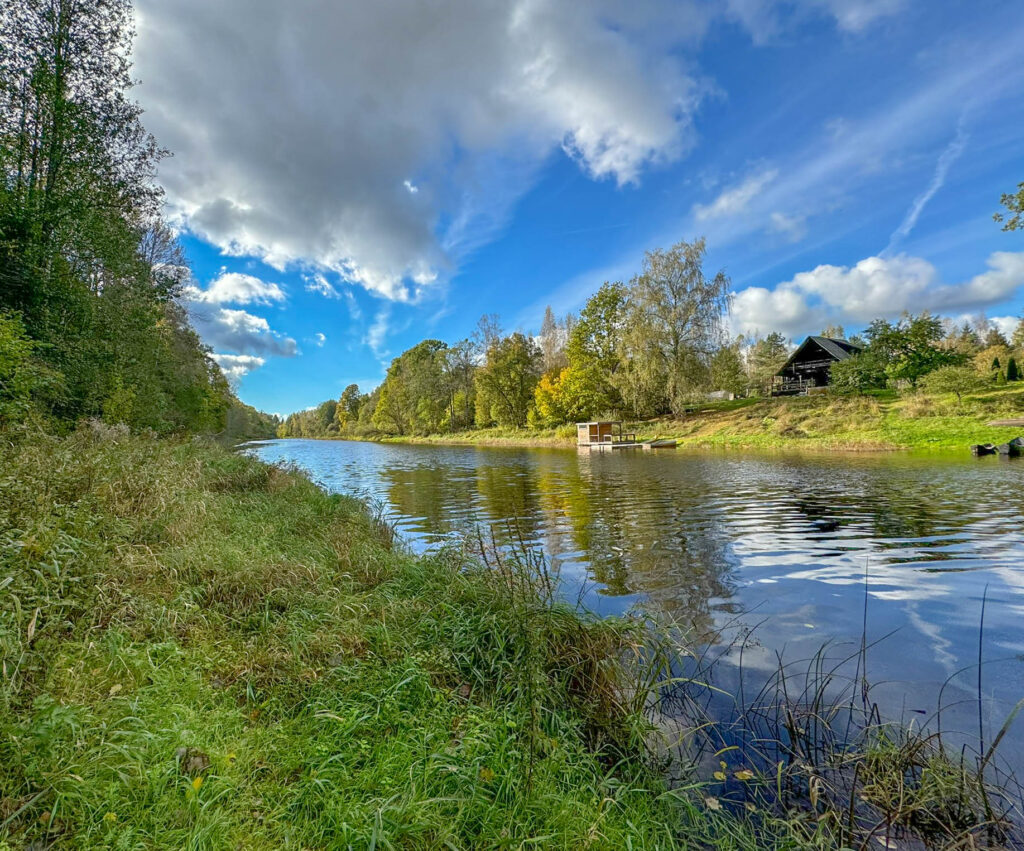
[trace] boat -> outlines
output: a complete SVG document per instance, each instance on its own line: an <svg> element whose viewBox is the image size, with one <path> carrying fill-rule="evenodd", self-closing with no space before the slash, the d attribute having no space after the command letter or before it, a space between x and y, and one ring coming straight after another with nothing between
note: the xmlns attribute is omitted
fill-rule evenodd
<svg viewBox="0 0 1024 851"><path fill-rule="evenodd" d="M661 439L656 439L644 442L644 449L650 449L674 448L679 444L677 439L663 438Z"/></svg>

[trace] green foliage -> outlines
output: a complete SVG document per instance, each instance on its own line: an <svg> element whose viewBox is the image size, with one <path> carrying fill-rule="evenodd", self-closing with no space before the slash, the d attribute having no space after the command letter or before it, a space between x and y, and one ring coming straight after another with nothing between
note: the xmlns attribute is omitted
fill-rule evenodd
<svg viewBox="0 0 1024 851"><path fill-rule="evenodd" d="M885 360L875 351L867 349L832 365L830 369L830 386L836 391L842 393L862 393L885 387L887 379Z"/></svg>
<svg viewBox="0 0 1024 851"><path fill-rule="evenodd" d="M681 241L668 250L655 250L646 253L641 274L631 280L626 301L626 314L620 355L622 363L615 382L627 403L638 416L670 411L679 415L699 391L708 389L710 380L709 362L722 337L722 317L728 307L730 280L722 271L709 279L703 272L705 241L701 238L691 243Z"/></svg>
<svg viewBox="0 0 1024 851"><path fill-rule="evenodd" d="M963 355L972 357L978 353L983 347L982 339L970 323L966 322L958 329L951 329L944 339L945 348L952 349Z"/></svg>
<svg viewBox="0 0 1024 851"><path fill-rule="evenodd" d="M1015 357L1011 356L1008 361L1006 372L1006 378L1008 382L1013 382L1021 379L1021 374Z"/></svg>
<svg viewBox="0 0 1024 851"><path fill-rule="evenodd" d="M27 337L24 326L17 314L0 313L0 430L27 420L41 401L53 398L54 393L61 388L61 376L41 363L36 356L37 345Z"/></svg>
<svg viewBox="0 0 1024 851"><path fill-rule="evenodd" d="M1015 349L1024 350L1024 319L1021 319L1016 326L1011 337L1011 344Z"/></svg>
<svg viewBox="0 0 1024 851"><path fill-rule="evenodd" d="M573 371L574 382L579 382L584 392L592 399L580 403L579 408L594 411L617 411L623 406L622 397L615 383L615 377L621 365L621 350L625 321L626 288L623 284L606 282L589 298L570 332L566 350L569 365Z"/></svg>
<svg viewBox="0 0 1024 851"><path fill-rule="evenodd" d="M152 178L162 153L140 123L140 107L129 99L132 10L128 0L84 0L77 2L13 0L0 8L0 273L0 309L19 312L28 337L39 344L34 357L62 377L63 391L46 399L50 413L67 420L102 414L107 419L157 431L222 431L234 397L221 372L200 343L177 301L184 258L172 233L159 219L161 191Z"/></svg>
<svg viewBox="0 0 1024 851"><path fill-rule="evenodd" d="M1024 228L1024 181L1018 185L1017 193L1004 193L1001 197L1000 202L1009 214L1009 218L1005 218L1005 214L1001 212L994 214L994 220L1003 224L1003 231L1011 231Z"/></svg>
<svg viewBox="0 0 1024 851"><path fill-rule="evenodd" d="M958 402L962 401L963 395L977 389L981 383L977 371L967 366L947 365L934 370L923 377L919 385L927 391L933 393L951 393L956 395Z"/></svg>
<svg viewBox="0 0 1024 851"><path fill-rule="evenodd" d="M535 415L531 421L531 425L554 426L569 422L588 421L612 409L612 400L607 391L607 384L596 363L582 366L568 366L555 376L547 375L542 376L535 389Z"/></svg>
<svg viewBox="0 0 1024 851"><path fill-rule="evenodd" d="M383 432L393 434L428 434L438 431L448 407L450 396L446 380L447 345L437 340L425 340L393 360L383 384L373 417L374 424Z"/></svg>
<svg viewBox="0 0 1024 851"><path fill-rule="evenodd" d="M789 356L789 349L785 337L777 332L772 332L765 337L754 341L750 348L748 355L748 367L750 380L753 386L763 395L768 395L771 391L777 373L786 362Z"/></svg>
<svg viewBox="0 0 1024 851"><path fill-rule="evenodd" d="M993 325L989 327L985 334L984 343L986 348L998 347L1007 348L1009 343L999 328Z"/></svg>
<svg viewBox="0 0 1024 851"><path fill-rule="evenodd" d="M872 322L865 333L868 341L868 350L884 361L887 378L894 382L906 382L913 386L925 375L941 367L960 363L964 357L957 352L942 348L938 345L944 336L941 319L928 313L923 313L917 316L906 315L895 324L879 319Z"/></svg>
<svg viewBox="0 0 1024 851"><path fill-rule="evenodd" d="M504 426L519 428L526 426L533 403L534 391L540 378L543 357L535 342L521 333L517 332L493 343L487 351L485 363L476 371L478 424L482 425L491 422Z"/></svg>
<svg viewBox="0 0 1024 851"><path fill-rule="evenodd" d="M741 353L739 341L729 346L723 346L712 355L710 363L710 379L711 387L715 390L724 390L739 395L745 391L748 385L748 380L745 367Z"/></svg>

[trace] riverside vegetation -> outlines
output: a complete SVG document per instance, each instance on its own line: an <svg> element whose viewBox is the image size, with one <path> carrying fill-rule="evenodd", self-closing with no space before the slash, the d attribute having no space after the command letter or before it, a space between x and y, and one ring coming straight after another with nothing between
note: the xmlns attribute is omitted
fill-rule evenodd
<svg viewBox="0 0 1024 851"><path fill-rule="evenodd" d="M325 493L301 474L231 453L213 441L271 434L276 421L239 403L216 361L195 335L181 301L188 274L174 234L160 216L160 190L153 178L160 152L128 95L131 7L125 0L15 0L0 7L0 494L0 848L672 848L828 848L908 841L939 847L995 846L1015 840L1014 787L994 772L1003 727L973 759L930 734L880 723L867 701L841 734L835 722L845 711L827 687L834 674L822 667L801 691L786 677L721 725L700 714L702 680L672 670L690 651L671 625L589 617L563 601L556 581L534 553L450 549L417 558L403 550L388 524L359 500ZM511 366L536 361L531 338L502 335L484 322L489 335L483 367L467 346L460 366L467 395L444 396L446 408L476 424L529 422L540 380ZM635 408L686 405L696 384L664 369L694 362L692 346L631 314L631 346L651 332L670 343L626 370L632 382L622 398ZM627 297L657 313L659 274L675 281L680 310L694 302L721 308L725 279L702 280L699 242L655 256ZM413 410L421 424L438 413L394 384L377 392L382 411ZM446 347L430 344L395 369L414 376ZM691 742L716 754L711 772L684 756ZM669 697L687 711L668 722ZM587 342L600 352L601 329Z"/></svg>
<svg viewBox="0 0 1024 851"><path fill-rule="evenodd" d="M301 437L557 445L571 442L573 422L600 419L625 420L640 437L678 437L685 443L743 447L796 447L841 449L948 448L1017 435L986 424L993 419L1019 417L1024 411L1019 361L1024 355L1024 319L1009 340L983 317L960 326L926 312L894 322L878 319L851 340L863 347L856 355L833 365L827 396L771 398L774 377L790 354L786 339L777 332L760 339L724 341L725 278L720 274L709 281L702 271L703 239L646 255L643 271L628 284L605 284L587 303L580 315L557 322L549 307L539 338L518 332L503 337L496 316L483 317L474 336L451 346L437 340L424 341L393 360L383 383L369 394L350 384L339 398L287 417L277 428L278 437ZM710 403L711 391L725 391L734 401ZM843 328L826 328L825 336L843 337Z"/></svg>
<svg viewBox="0 0 1024 851"><path fill-rule="evenodd" d="M786 674L720 724L698 710L709 673L703 660L688 674L674 671L685 637L634 619L593 619L561 601L556 582L535 555L450 549L417 558L402 550L388 525L356 499L324 493L303 476L200 442L131 435L125 427L92 423L63 438L40 435L0 450L0 656L0 847L247 847L836 848L924 842L926 847L996 847L1013 839L1011 786L985 784L1002 732L976 761L913 728L881 724L867 705L851 726L845 697L829 690L837 674L823 665L802 686ZM710 770L680 756L679 741L716 751ZM681 712L670 726L659 713L674 701ZM673 784L664 772L677 753Z"/></svg>
<svg viewBox="0 0 1024 851"><path fill-rule="evenodd" d="M976 442L1002 443L1024 433L1024 424L998 426L990 423L1020 419L1024 413L1024 388L1017 385L978 385L958 398L953 394L931 393L923 389L902 394L890 391L854 395L834 394L804 397L746 398L729 401L696 403L682 419L668 417L626 422L625 430L637 433L638 439L676 438L681 446L731 449L835 451L938 450L964 450ZM374 435L370 438L387 442L570 447L577 443L574 425L551 428L505 429L499 427L429 435L389 436Z"/></svg>

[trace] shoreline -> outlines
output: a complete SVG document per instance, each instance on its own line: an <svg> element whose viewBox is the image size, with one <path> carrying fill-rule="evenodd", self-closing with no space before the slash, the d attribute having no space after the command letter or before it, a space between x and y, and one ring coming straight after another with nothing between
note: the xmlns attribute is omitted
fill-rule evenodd
<svg viewBox="0 0 1024 851"><path fill-rule="evenodd" d="M982 443L1000 444L1024 433L1020 415L1024 410L1024 388L1010 387L990 389L959 401L949 396L926 396L922 394L842 397L793 397L778 399L746 399L705 405L682 419L661 418L624 424L625 431L636 432L638 442L659 438L678 440L678 448L695 451L778 451L846 454L908 452L969 452L970 445ZM495 427L450 433L392 435L375 433L306 435L307 439L343 439L389 444L573 449L577 445L573 424L555 427L514 429Z"/></svg>
<svg viewBox="0 0 1024 851"><path fill-rule="evenodd" d="M672 673L669 658L690 658L686 633L625 617L600 618L561 603L543 560L486 550L475 556L457 549L417 556L401 547L392 528L357 498L329 494L306 476L203 441L164 440L94 423L63 438L40 434L0 449L0 461L14 474L0 482L0 517L18 545L0 551L8 580L0 589L20 602L0 611L8 641L0 647L7 674L0 682L0 843L75 847L242 846L503 848L544 842L553 847L726 848L740 851L863 844L898 830L915 835L919 810L938 815L926 825L942 843L1015 828L989 802L1011 792L982 782L941 743L905 724L876 726L871 710L853 738L833 752L809 737L795 744L777 730L778 763L729 747L716 768L683 761L679 777L668 773L651 709ZM712 724L736 732L728 718L679 716L675 748ZM769 692L769 705L799 713L782 684ZM850 761L862 803L848 813ZM908 772L952 778L946 787L908 779ZM898 806L884 792L894 783L902 789ZM785 761L786 800L777 800ZM814 684L822 701L831 678ZM53 490L61 504L37 498Z"/></svg>

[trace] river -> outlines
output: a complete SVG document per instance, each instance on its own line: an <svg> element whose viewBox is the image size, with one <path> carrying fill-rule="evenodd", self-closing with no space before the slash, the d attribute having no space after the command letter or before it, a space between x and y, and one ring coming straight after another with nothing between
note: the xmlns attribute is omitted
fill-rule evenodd
<svg viewBox="0 0 1024 851"><path fill-rule="evenodd" d="M864 632L872 646L867 670L882 710L892 718L927 718L935 711L942 688L943 727L977 732L979 632L985 598L980 709L989 738L1024 691L1024 460L900 454L844 455L697 453L682 451L591 453L552 449L415 446L292 439L255 443L247 449L265 461L295 463L326 489L378 499L409 545L420 552L481 526L504 538L511 520L527 544L542 548L563 579L566 594L601 615L644 610L667 614L722 651L724 664L736 661L735 635L744 633L744 670L774 670L778 653L787 660L808 659L824 643L855 650ZM1024 766L1022 721L1002 745L1003 756L1018 767Z"/></svg>

